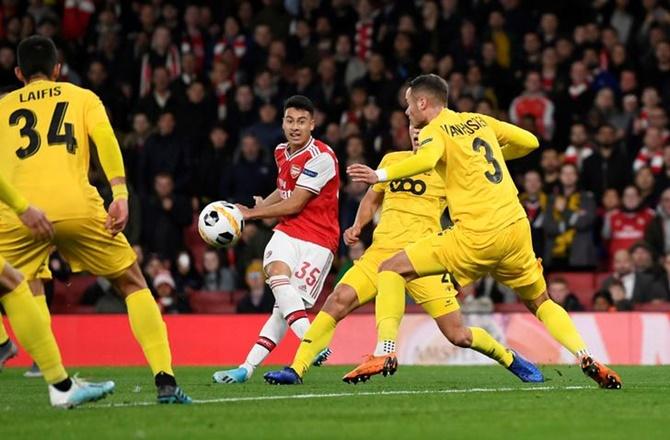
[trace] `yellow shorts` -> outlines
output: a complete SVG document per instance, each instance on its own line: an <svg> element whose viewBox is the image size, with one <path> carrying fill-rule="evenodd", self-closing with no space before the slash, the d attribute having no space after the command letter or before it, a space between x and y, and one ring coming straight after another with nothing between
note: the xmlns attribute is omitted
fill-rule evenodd
<svg viewBox="0 0 670 440"><path fill-rule="evenodd" d="M459 304L456 298L457 293L448 274L423 277L412 281L407 284L407 291L414 301L422 306L429 315L434 318L450 313L459 309ZM377 278L378 268L381 263L398 252L397 250L385 250L370 248L363 255L345 274L338 284L345 284L355 289L360 305L364 304L375 298L377 294Z"/></svg>
<svg viewBox="0 0 670 440"><path fill-rule="evenodd" d="M24 274L27 280L51 277L48 267L48 258L53 248L57 248L61 255L70 265L74 272L87 271L94 275L107 277L113 279L125 272L136 260L136 255L123 234L119 234L114 237L104 228L106 215L101 208L97 215L87 218L54 221L55 237L50 241L36 241L26 227L16 222L0 222L0 252L9 264Z"/></svg>
<svg viewBox="0 0 670 440"><path fill-rule="evenodd" d="M428 237L406 247L405 251L417 274L422 275L450 272L461 286L466 286L489 273L498 281L515 290L523 300L533 300L545 291L541 260L537 259L532 248L530 225L526 219L521 219L494 233L480 234L464 230L456 225L435 235Z"/></svg>

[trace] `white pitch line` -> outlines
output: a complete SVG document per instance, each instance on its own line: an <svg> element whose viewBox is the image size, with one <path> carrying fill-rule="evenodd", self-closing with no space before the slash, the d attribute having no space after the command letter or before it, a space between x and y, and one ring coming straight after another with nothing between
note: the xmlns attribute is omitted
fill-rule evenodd
<svg viewBox="0 0 670 440"><path fill-rule="evenodd" d="M346 392L340 393L284 395L266 396L230 397L213 399L193 400L193 404L228 403L234 402L257 401L267 401L301 399L336 398L345 397L368 396L420 395L425 395L481 393L525 391L534 391L543 392L547 391L578 390L588 389L594 387L582 386L567 386L563 387L541 386L521 388L513 388L509 387L501 388L481 388L459 389L435 390L399 390L368 392ZM89 408L132 407L137 407L158 405L157 402L126 402L124 403L113 403L102 405L97 405Z"/></svg>

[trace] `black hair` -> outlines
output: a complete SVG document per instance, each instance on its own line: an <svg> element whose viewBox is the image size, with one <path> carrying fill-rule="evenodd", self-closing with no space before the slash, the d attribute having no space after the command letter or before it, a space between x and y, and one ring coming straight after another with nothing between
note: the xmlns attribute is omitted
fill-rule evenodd
<svg viewBox="0 0 670 440"><path fill-rule="evenodd" d="M311 100L305 96L301 95L293 95L286 100L284 104L284 113L287 109L292 108L307 111L313 117L315 109Z"/></svg>
<svg viewBox="0 0 670 440"><path fill-rule="evenodd" d="M57 62L57 56L58 52L54 43L51 39L40 36L31 36L21 41L18 46L17 55L18 65L24 77L28 79L40 73L50 77Z"/></svg>
<svg viewBox="0 0 670 440"><path fill-rule="evenodd" d="M412 90L412 92L425 91L433 95L438 100L440 104L447 105L449 90L447 82L442 78L435 74L425 74L417 77L410 81L409 86Z"/></svg>

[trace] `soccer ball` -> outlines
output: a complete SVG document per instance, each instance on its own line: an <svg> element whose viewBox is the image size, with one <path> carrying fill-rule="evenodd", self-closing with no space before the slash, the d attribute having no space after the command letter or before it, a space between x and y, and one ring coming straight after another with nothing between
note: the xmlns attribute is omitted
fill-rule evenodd
<svg viewBox="0 0 670 440"><path fill-rule="evenodd" d="M198 227L199 234L206 243L217 248L233 246L240 238L244 225L244 220L241 211L233 204L223 201L217 201L209 204L202 210L199 216Z"/></svg>

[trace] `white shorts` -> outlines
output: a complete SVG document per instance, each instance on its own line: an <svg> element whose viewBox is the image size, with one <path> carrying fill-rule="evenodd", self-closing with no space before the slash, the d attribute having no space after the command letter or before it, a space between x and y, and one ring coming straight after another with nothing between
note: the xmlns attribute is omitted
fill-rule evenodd
<svg viewBox="0 0 670 440"><path fill-rule="evenodd" d="M265 250L263 265L265 269L271 262L280 261L288 265L293 274L290 280L292 285L300 295L308 308L312 307L320 295L325 279L330 271L333 255L329 249L313 243L294 238L280 231L275 231Z"/></svg>

